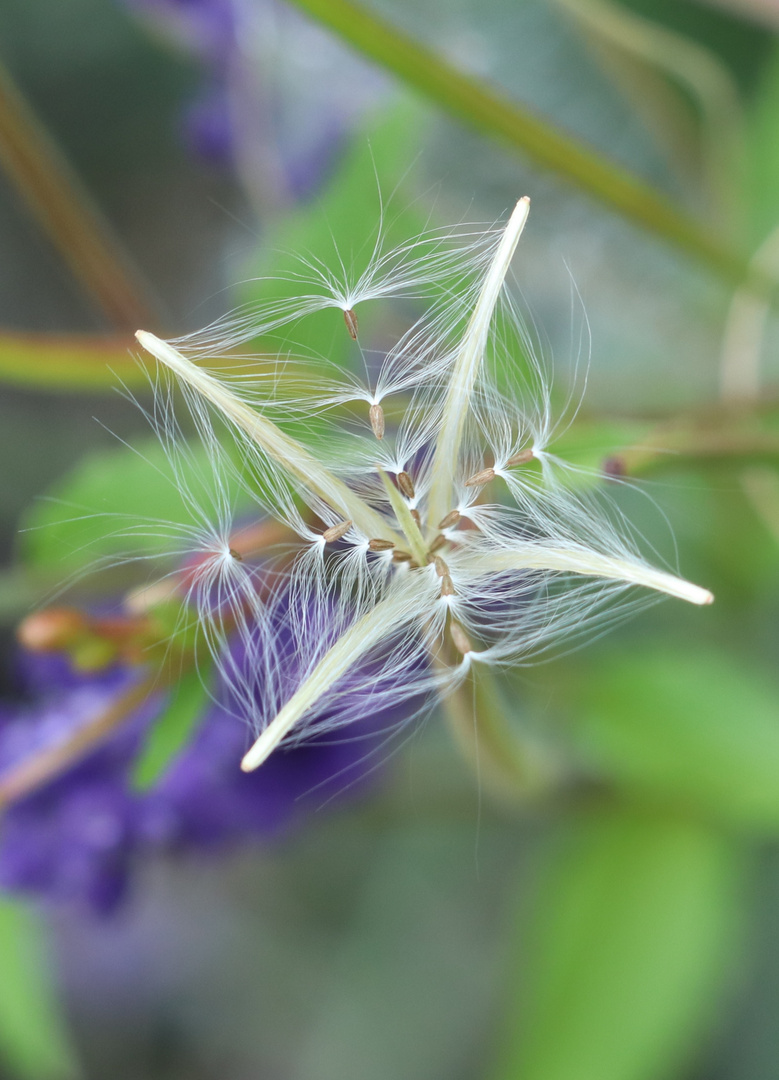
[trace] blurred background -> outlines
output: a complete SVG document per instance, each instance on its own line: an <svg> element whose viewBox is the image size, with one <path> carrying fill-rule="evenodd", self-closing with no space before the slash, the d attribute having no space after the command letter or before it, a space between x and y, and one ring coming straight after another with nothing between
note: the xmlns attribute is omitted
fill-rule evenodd
<svg viewBox="0 0 779 1080"><path fill-rule="evenodd" d="M50 723L75 706L69 676L40 667L17 645L16 628L74 568L56 545L19 530L52 524L49 496L116 507L134 481L121 463L122 440L148 439L148 425L117 387L145 393L129 350L138 325L170 337L194 330L260 292L280 249L316 248L329 229L356 245L371 233L383 198L428 225L502 220L521 194L531 195L532 213L514 268L561 408L580 397L592 345L584 402L559 451L574 463L636 481L613 494L650 551L717 595L712 609L663 602L581 648L515 673L504 687L518 726L565 761L573 780L541 794L510 781L434 716L344 800L309 800L283 830L237 828L227 844L137 845L110 904L54 887L51 873L15 870L39 844L49 870L95 823L88 806L70 827L78 776L43 789L48 814L37 833L0 820L0 1076L176 1080L473 1080L773 1080L779 1073L779 681L779 394L775 309L779 268L779 13L770 0L376 0L353 7L338 0L0 0L0 526L6 568L0 579L5 727Z"/></svg>

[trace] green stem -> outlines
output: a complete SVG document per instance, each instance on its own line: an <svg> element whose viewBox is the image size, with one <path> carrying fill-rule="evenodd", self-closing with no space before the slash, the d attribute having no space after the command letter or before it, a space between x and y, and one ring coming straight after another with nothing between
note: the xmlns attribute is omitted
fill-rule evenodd
<svg viewBox="0 0 779 1080"><path fill-rule="evenodd" d="M565 780L565 769L552 750L516 720L509 719L509 706L494 674L489 668L480 665L476 670L472 669L464 683L442 700L441 707L451 733L464 758L478 774L486 789L502 801L514 802L543 797L556 789Z"/></svg>
<svg viewBox="0 0 779 1080"><path fill-rule="evenodd" d="M684 214L646 184L570 136L563 135L525 109L508 100L485 83L466 75L431 51L352 0L290 0L293 4L335 31L344 40L455 115L459 120L528 154L536 163L555 171L624 216L704 262L729 281L739 283L749 279L754 288L774 293L778 282L758 270L750 271L746 258L728 248L712 230L706 229Z"/></svg>

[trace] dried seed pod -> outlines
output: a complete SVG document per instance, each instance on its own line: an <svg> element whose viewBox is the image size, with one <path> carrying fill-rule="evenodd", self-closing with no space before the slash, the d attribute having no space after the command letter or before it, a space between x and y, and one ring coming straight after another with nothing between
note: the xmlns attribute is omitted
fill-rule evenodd
<svg viewBox="0 0 779 1080"><path fill-rule="evenodd" d="M410 514L415 523L421 529L422 525L422 521L420 513L417 509L411 509Z"/></svg>
<svg viewBox="0 0 779 1080"><path fill-rule="evenodd" d="M345 323L350 336L353 340L357 340L358 334L358 320L355 311L351 309L345 309L343 312Z"/></svg>
<svg viewBox="0 0 779 1080"><path fill-rule="evenodd" d="M412 560L412 555L408 552L396 549L393 553L393 561L397 563L410 563Z"/></svg>
<svg viewBox="0 0 779 1080"><path fill-rule="evenodd" d="M369 414L371 426L375 436L379 441L383 438L385 430L385 421L384 412L380 404L376 404L371 405Z"/></svg>
<svg viewBox="0 0 779 1080"><path fill-rule="evenodd" d="M438 523L438 529L443 530L450 528L458 522L461 516L458 510L452 510Z"/></svg>
<svg viewBox="0 0 779 1080"><path fill-rule="evenodd" d="M463 483L465 487L471 487L484 485L496 477L495 470L492 468L487 468L475 474Z"/></svg>
<svg viewBox="0 0 779 1080"><path fill-rule="evenodd" d="M370 551L376 552L387 551L394 548L394 543L390 541L379 538L369 539L368 546Z"/></svg>
<svg viewBox="0 0 779 1080"><path fill-rule="evenodd" d="M243 557L235 548L229 547L229 554L232 558L238 562L243 562Z"/></svg>
<svg viewBox="0 0 779 1080"><path fill-rule="evenodd" d="M430 545L428 550L431 555L442 548L447 542L447 538L441 534L438 534Z"/></svg>
<svg viewBox="0 0 779 1080"><path fill-rule="evenodd" d="M321 534L326 543L334 542L341 539L348 531L353 524L351 520L345 520L329 528Z"/></svg>

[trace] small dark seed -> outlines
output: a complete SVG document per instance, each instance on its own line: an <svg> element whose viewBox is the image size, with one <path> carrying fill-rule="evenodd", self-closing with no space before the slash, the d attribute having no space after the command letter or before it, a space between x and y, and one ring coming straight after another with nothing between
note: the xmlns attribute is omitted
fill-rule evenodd
<svg viewBox="0 0 779 1080"><path fill-rule="evenodd" d="M352 520L345 520L329 528L322 533L323 539L327 542L334 542L342 538L352 525Z"/></svg>
<svg viewBox="0 0 779 1080"><path fill-rule="evenodd" d="M346 326L350 336L353 340L357 340L358 334L358 321L356 313L351 309L346 309L343 313Z"/></svg>
<svg viewBox="0 0 779 1080"><path fill-rule="evenodd" d="M487 468L470 477L469 479L464 482L464 487L471 487L484 485L493 479L496 475L493 468Z"/></svg>
<svg viewBox="0 0 779 1080"><path fill-rule="evenodd" d="M397 474L397 480L398 486L402 493L408 498L414 498L415 494L415 489L411 478L407 472L403 471Z"/></svg>
<svg viewBox="0 0 779 1080"><path fill-rule="evenodd" d="M369 416L372 429L375 436L378 440L382 440L385 430L385 419L382 407L378 404L373 404L370 408Z"/></svg>
<svg viewBox="0 0 779 1080"><path fill-rule="evenodd" d="M380 538L376 538L374 539L370 539L368 543L369 550L376 552L386 551L394 548L394 543Z"/></svg>
<svg viewBox="0 0 779 1080"><path fill-rule="evenodd" d="M534 456L532 449L528 449L511 456L506 462L506 467L511 467L517 465L524 464L532 460Z"/></svg>
<svg viewBox="0 0 779 1080"><path fill-rule="evenodd" d="M436 571L439 577L443 577L449 573L449 568L445 561L439 556L435 555L433 558Z"/></svg>
<svg viewBox="0 0 779 1080"><path fill-rule="evenodd" d="M458 510L452 510L439 522L437 529L442 530L450 528L458 522L461 516Z"/></svg>

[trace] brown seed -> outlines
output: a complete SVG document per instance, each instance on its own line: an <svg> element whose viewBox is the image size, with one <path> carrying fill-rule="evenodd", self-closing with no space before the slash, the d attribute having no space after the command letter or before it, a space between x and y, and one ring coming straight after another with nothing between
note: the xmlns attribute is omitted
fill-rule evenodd
<svg viewBox="0 0 779 1080"><path fill-rule="evenodd" d="M447 543L447 538L441 534L439 534L430 545L428 550L430 554L433 554Z"/></svg>
<svg viewBox="0 0 779 1080"><path fill-rule="evenodd" d="M350 336L353 340L357 340L358 334L358 321L356 313L351 309L347 309L343 311L345 323Z"/></svg>
<svg viewBox="0 0 779 1080"><path fill-rule="evenodd" d="M378 440L382 440L385 430L385 419L382 407L378 404L373 404L370 408L369 416L372 429L375 436Z"/></svg>
<svg viewBox="0 0 779 1080"><path fill-rule="evenodd" d="M396 549L393 553L393 561L399 563L407 563L412 561L412 556L410 553L400 550Z"/></svg>
<svg viewBox="0 0 779 1080"><path fill-rule="evenodd" d="M459 652L464 655L472 651L472 646L464 630L460 624L456 622L452 622L449 627L453 643Z"/></svg>
<svg viewBox="0 0 779 1080"><path fill-rule="evenodd" d="M380 538L376 538L374 539L370 539L368 543L369 550L376 552L386 551L394 548L394 543Z"/></svg>
<svg viewBox="0 0 779 1080"><path fill-rule="evenodd" d="M415 489L411 478L407 472L402 471L397 474L396 478L400 491L408 498L414 498L415 494Z"/></svg>
<svg viewBox="0 0 779 1080"><path fill-rule="evenodd" d="M417 509L411 509L410 514L417 526L421 529L422 524L421 515Z"/></svg>
<svg viewBox="0 0 779 1080"><path fill-rule="evenodd" d="M455 588L451 576L448 574L444 574L441 579L441 589L440 593L441 597L450 596L455 595Z"/></svg>
<svg viewBox="0 0 779 1080"><path fill-rule="evenodd" d="M517 465L524 464L532 460L534 456L533 449L528 449L515 454L506 461L506 467L511 467Z"/></svg>
<svg viewBox="0 0 779 1080"><path fill-rule="evenodd" d="M329 528L321 534L325 542L334 542L342 538L352 525L352 520L345 520Z"/></svg>
<svg viewBox="0 0 779 1080"><path fill-rule="evenodd" d="M458 510L452 510L439 522L438 529L442 530L450 528L458 522L461 516Z"/></svg>
<svg viewBox="0 0 779 1080"><path fill-rule="evenodd" d="M449 573L449 568L445 561L438 555L433 556L436 571L439 577L443 577Z"/></svg>
<svg viewBox="0 0 779 1080"><path fill-rule="evenodd" d="M229 555L235 560L239 562L243 562L243 556L237 551L231 547L229 550Z"/></svg>
<svg viewBox="0 0 779 1080"><path fill-rule="evenodd" d="M485 484L495 478L495 470L492 468L487 468L475 474L465 481L464 486L469 487L480 486Z"/></svg>

